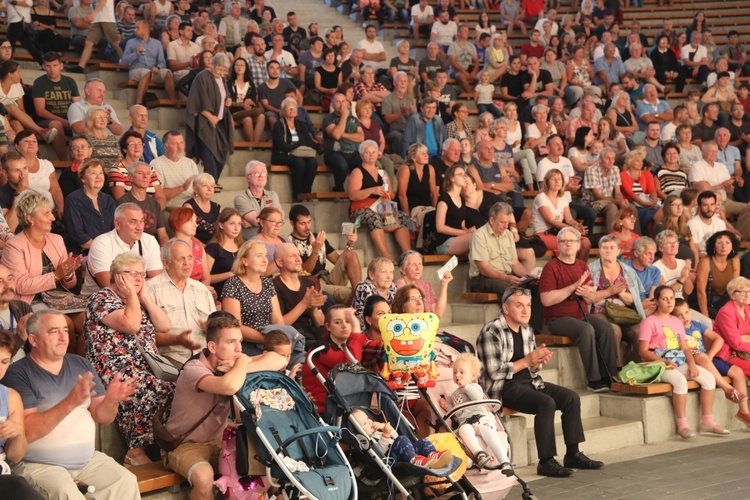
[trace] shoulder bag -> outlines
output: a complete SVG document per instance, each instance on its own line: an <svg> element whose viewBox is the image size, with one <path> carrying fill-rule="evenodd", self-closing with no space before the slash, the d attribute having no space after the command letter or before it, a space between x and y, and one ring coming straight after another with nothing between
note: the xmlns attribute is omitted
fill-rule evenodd
<svg viewBox="0 0 750 500"><path fill-rule="evenodd" d="M136 337L138 349L144 358L153 374L158 378L162 380L173 382L177 380L179 374L179 370L167 360L158 354L146 350L141 343L140 339Z"/></svg>
<svg viewBox="0 0 750 500"><path fill-rule="evenodd" d="M159 408L155 414L153 420L153 433L156 444L163 450L168 453L174 450L182 444L186 438L202 424L214 411L220 402L218 400L212 408L187 431L179 436L173 436L167 429L163 420L163 416L168 404Z"/></svg>

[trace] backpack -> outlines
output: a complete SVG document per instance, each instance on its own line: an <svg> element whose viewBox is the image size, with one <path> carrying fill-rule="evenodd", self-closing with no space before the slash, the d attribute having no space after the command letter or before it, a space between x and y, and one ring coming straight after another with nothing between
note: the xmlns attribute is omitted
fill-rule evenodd
<svg viewBox="0 0 750 500"><path fill-rule="evenodd" d="M619 377L621 381L629 385L642 385L660 382L663 374L666 369L666 365L662 362L638 363L631 361L620 370Z"/></svg>

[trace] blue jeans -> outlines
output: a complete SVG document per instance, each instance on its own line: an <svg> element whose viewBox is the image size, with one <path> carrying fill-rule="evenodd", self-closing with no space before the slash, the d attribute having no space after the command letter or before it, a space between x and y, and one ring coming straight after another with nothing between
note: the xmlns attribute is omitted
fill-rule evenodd
<svg viewBox="0 0 750 500"><path fill-rule="evenodd" d="M596 210L591 207L575 203L570 203L569 207L571 211L571 215L576 219L583 219L583 225L587 227L589 234L593 234L594 227L597 214Z"/></svg>
<svg viewBox="0 0 750 500"><path fill-rule="evenodd" d="M495 119L501 118L503 116L501 110L493 103L488 104L476 104L480 115L483 113L488 112L493 115Z"/></svg>

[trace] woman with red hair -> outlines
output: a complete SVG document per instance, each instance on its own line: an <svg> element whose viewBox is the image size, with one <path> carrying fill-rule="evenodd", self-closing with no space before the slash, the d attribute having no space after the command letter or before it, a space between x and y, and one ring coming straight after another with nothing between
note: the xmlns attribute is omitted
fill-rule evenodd
<svg viewBox="0 0 750 500"><path fill-rule="evenodd" d="M203 282L206 286L210 286L210 274L204 267L205 255L205 249L202 243L195 237L197 229L197 216L192 208L182 206L174 209L171 213L168 220L168 225L174 233L176 238L186 241L191 245L193 257L193 269L190 278Z"/></svg>

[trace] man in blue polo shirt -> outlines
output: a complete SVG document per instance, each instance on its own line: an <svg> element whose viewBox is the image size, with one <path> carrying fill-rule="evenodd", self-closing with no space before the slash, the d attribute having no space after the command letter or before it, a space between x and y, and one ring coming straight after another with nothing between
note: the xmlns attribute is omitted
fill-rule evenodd
<svg viewBox="0 0 750 500"><path fill-rule="evenodd" d="M653 292L661 284L661 271L653 264L657 247L654 240L646 236L642 236L636 240L633 246L631 259L624 262L634 269L644 287L644 291L641 294L641 301L643 308L647 315L653 312L656 306L653 297Z"/></svg>

